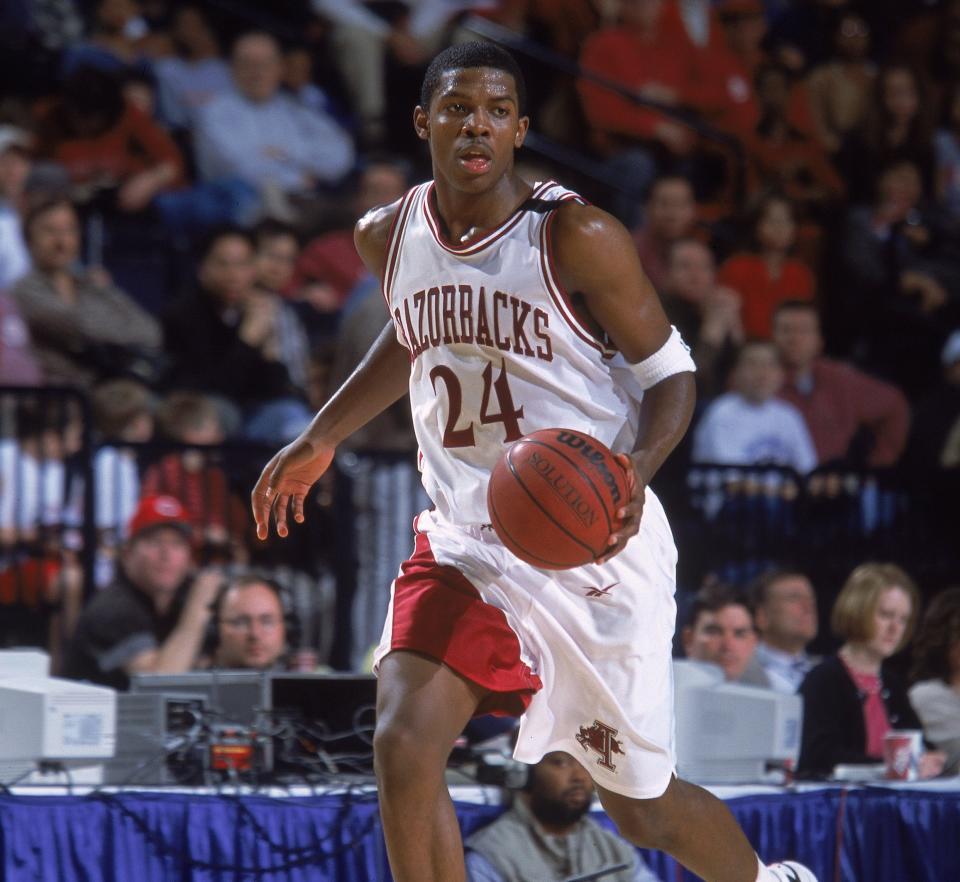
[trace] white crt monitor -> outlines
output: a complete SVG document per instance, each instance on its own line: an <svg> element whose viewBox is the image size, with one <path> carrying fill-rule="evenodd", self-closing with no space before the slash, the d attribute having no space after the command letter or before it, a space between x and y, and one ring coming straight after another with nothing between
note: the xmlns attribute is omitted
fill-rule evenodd
<svg viewBox="0 0 960 882"><path fill-rule="evenodd" d="M721 784L763 781L767 762L796 762L799 752L802 723L802 699L798 696L767 689L726 682L721 669L715 665L687 660L674 660L677 765L679 776L695 782Z"/></svg>
<svg viewBox="0 0 960 882"><path fill-rule="evenodd" d="M0 674L0 761L19 760L27 761L101 759L113 756L115 743L116 693L112 689L58 678L39 676L4 677Z"/></svg>

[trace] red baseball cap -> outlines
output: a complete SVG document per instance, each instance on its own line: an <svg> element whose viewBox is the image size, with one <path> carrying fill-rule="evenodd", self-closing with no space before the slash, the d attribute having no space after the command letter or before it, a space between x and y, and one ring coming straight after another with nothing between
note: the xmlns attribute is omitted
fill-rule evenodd
<svg viewBox="0 0 960 882"><path fill-rule="evenodd" d="M145 530L160 526L169 526L181 529L189 537L191 530L188 514L179 500L169 495L151 495L141 499L135 512L128 524L128 531L130 538L134 538Z"/></svg>

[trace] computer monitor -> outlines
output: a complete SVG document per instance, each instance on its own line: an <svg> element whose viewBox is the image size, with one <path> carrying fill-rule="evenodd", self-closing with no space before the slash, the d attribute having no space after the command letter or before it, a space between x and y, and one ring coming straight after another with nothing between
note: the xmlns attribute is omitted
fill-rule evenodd
<svg viewBox="0 0 960 882"><path fill-rule="evenodd" d="M768 763L796 762L799 752L802 723L802 701L799 696L762 688L727 682L721 669L713 665L687 660L676 660L674 664L677 767L681 777L699 783L741 783L763 781Z"/></svg>
<svg viewBox="0 0 960 882"><path fill-rule="evenodd" d="M372 742L375 719L376 679L373 675L293 673L272 672L267 675L270 713L275 728L286 722L295 729L299 727L301 739L291 738L274 747L274 771L279 772L285 764L292 770L303 762L319 771L368 773L372 770L373 754Z"/></svg>
<svg viewBox="0 0 960 882"><path fill-rule="evenodd" d="M134 693L157 692L182 696L197 696L204 699L205 708L211 723L249 727L257 727L263 711L269 707L269 696L266 675L261 671L211 669L177 674L136 674L132 676L130 691Z"/></svg>

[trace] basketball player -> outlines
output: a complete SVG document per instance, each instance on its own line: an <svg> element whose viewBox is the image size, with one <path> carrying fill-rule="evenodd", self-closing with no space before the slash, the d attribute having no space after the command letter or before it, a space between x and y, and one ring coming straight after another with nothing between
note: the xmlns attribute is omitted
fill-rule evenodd
<svg viewBox="0 0 960 882"><path fill-rule="evenodd" d="M532 764L554 750L572 754L590 771L605 809L625 837L642 846L663 849L709 882L810 882L815 876L797 864L763 867L722 801L674 776L671 661L676 553L662 507L647 485L688 427L694 402L693 362L641 270L630 236L617 221L553 182L531 187L513 172L514 156L528 130L523 79L514 59L492 44L472 43L445 49L429 66L414 117L415 131L430 147L434 180L415 187L396 203L370 212L356 224L355 244L368 267L381 278L389 322L363 361L302 434L268 462L252 494L258 535L265 539L272 511L279 536L287 535L288 508L297 523L304 519L304 495L330 464L338 443L409 391L425 486L436 507L418 516L414 551L394 583L388 618L375 660L379 681L375 753L381 811L391 868L396 882L463 882L464 868L459 829L443 775L453 742L474 713L523 713L515 757ZM590 433L617 452L634 489L602 561L560 573L537 570L509 554L489 526L485 495L490 471L509 443L534 430L558 426Z"/></svg>

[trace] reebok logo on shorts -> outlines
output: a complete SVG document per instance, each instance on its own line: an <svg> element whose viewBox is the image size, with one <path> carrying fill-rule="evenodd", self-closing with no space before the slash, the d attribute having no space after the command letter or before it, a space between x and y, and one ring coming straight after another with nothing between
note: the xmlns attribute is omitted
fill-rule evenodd
<svg viewBox="0 0 960 882"><path fill-rule="evenodd" d="M584 586L583 590L586 592L585 596L589 599L593 599L606 597L610 597L610 593L613 588L620 584L618 581L604 587L600 588L589 586Z"/></svg>
<svg viewBox="0 0 960 882"><path fill-rule="evenodd" d="M611 771L616 771L616 766L612 761L612 754L626 755L620 742L614 737L618 731L596 719L590 727L581 726L575 740L586 750L595 751L599 756L597 761L598 765Z"/></svg>

